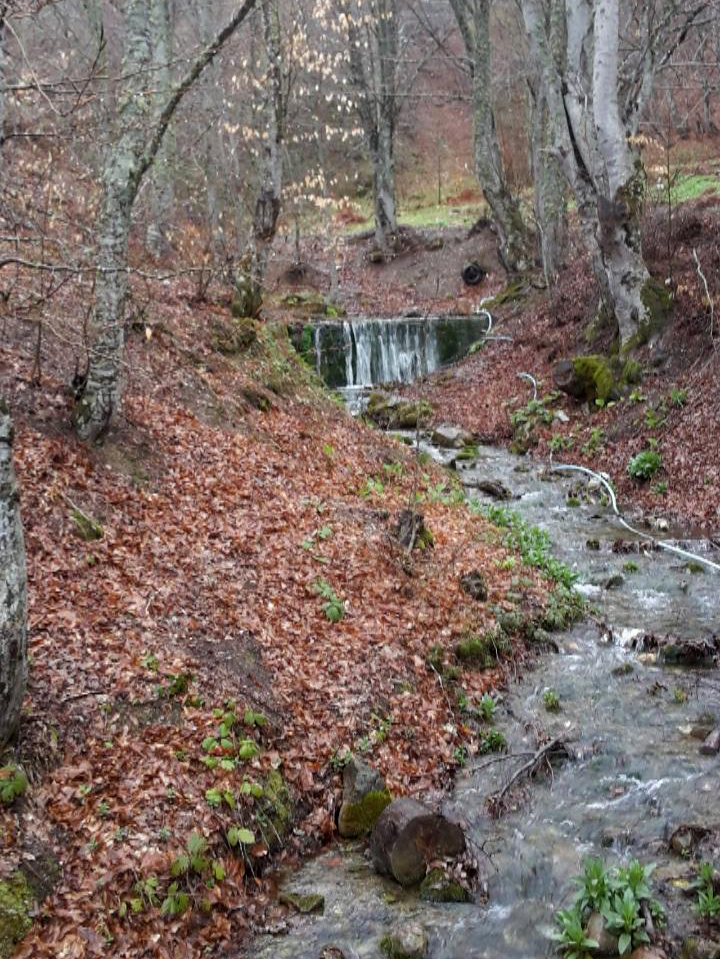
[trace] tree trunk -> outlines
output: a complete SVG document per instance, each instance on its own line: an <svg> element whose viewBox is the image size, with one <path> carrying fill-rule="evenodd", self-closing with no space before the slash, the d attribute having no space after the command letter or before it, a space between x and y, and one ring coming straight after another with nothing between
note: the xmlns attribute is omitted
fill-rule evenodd
<svg viewBox="0 0 720 959"><path fill-rule="evenodd" d="M283 183L283 144L286 109L286 98L283 80L283 56L280 17L277 0L261 0L263 35L267 67L267 77L264 84L265 94L264 114L265 126L260 159L260 182L255 204L250 238L237 281L238 297L243 306L242 312L249 316L257 316L262 305L264 280L272 244L275 238L281 207Z"/></svg>
<svg viewBox="0 0 720 959"><path fill-rule="evenodd" d="M173 168L174 138L167 135L153 167L151 181L149 185L149 220L146 233L146 247L153 256L159 257L168 252L170 245L168 237L174 199ZM149 11L149 23L153 72L151 80L151 86L160 92L155 92L154 101L161 106L171 90L172 76L170 64L172 53L170 12L167 0L151 0ZM155 114L161 112L156 107Z"/></svg>
<svg viewBox="0 0 720 959"><path fill-rule="evenodd" d="M546 284L549 288L555 285L559 274L564 265L568 231L567 212L567 183L557 159L553 154L552 129L550 122L547 101L542 88L538 85L533 96L533 109L531 139L534 188L534 209L538 228L540 253Z"/></svg>
<svg viewBox="0 0 720 959"><path fill-rule="evenodd" d="M412 799L404 798L392 801L384 810L377 821L371 837L370 850L376 870L383 875L392 875L402 886L412 886L420 882L426 874L427 864L433 860L461 855L465 848L465 840L461 827Z"/></svg>
<svg viewBox="0 0 720 959"><path fill-rule="evenodd" d="M373 190L376 244L380 250L388 250L388 238L397 232L396 195L394 160L393 133L385 125L373 140L370 151L373 169Z"/></svg>
<svg viewBox="0 0 720 959"><path fill-rule="evenodd" d="M500 259L507 271L513 273L526 271L532 264L528 234L518 203L508 188L498 140L492 94L492 73L491 64L492 52L490 30L490 0L450 0L472 67L473 152L476 176L490 209L497 234Z"/></svg>
<svg viewBox="0 0 720 959"><path fill-rule="evenodd" d="M7 406L0 398L0 750L17 731L27 677L27 588L25 554L19 507L19 496L12 461L12 427Z"/></svg>
<svg viewBox="0 0 720 959"><path fill-rule="evenodd" d="M123 314L128 285L128 242L133 206L142 178L152 166L171 120L180 102L208 64L213 60L226 41L243 22L255 6L256 0L245 0L213 40L192 63L187 73L171 93L149 130L145 126L150 113L150 105L145 88L145 72L150 61L151 43L145 0L131 0L126 19L126 48L123 64L123 74L128 77L128 86L118 108L118 138L108 149L103 176L103 196L98 237L95 311L92 325L87 382L74 414L77 432L82 440L99 441L104 437L119 406L121 395L121 373L124 345Z"/></svg>
<svg viewBox="0 0 720 959"><path fill-rule="evenodd" d="M613 310L617 320L621 344L625 344L648 328L653 319L647 300L650 277L642 255L641 219L646 183L645 172L640 158L630 145L628 131L621 117L619 98L619 0L601 0L594 13L594 52L592 86L593 92L593 117L602 167L594 172L598 195L598 240Z"/></svg>

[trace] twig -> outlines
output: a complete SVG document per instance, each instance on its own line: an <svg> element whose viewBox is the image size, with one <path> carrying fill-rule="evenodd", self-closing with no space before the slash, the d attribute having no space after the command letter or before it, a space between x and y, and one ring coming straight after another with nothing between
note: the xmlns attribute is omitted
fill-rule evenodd
<svg viewBox="0 0 720 959"><path fill-rule="evenodd" d="M713 349L715 349L714 334L714 302L710 293L707 280L702 270L700 262L695 247L692 251L696 267L697 272L704 286L706 295L710 308L710 337Z"/></svg>
<svg viewBox="0 0 720 959"><path fill-rule="evenodd" d="M517 770L513 775L497 794L493 799L498 804L514 784L526 773L531 774L540 763L548 758L549 754L560 746L564 747L564 741L560 738L555 738L535 752L531 759Z"/></svg>

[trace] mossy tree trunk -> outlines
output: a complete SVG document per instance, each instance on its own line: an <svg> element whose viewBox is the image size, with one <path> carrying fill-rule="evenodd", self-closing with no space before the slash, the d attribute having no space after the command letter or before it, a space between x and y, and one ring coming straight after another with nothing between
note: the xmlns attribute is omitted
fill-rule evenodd
<svg viewBox="0 0 720 959"><path fill-rule="evenodd" d="M81 440L100 441L106 433L120 405L121 393L121 374L124 350L124 308L128 286L128 244L133 208L141 182L153 164L177 107L205 68L254 8L257 0L245 0L211 42L198 56L157 112L153 108L152 98L146 88L146 72L152 62L152 41L146 0L131 0L126 17L126 43L122 73L129 79L118 108L116 140L108 148L102 179L102 197L96 259L97 272L94 315L92 324L87 381L75 411L75 425Z"/></svg>
<svg viewBox="0 0 720 959"><path fill-rule="evenodd" d="M12 459L13 432L9 412L4 402L0 397L0 750L17 731L27 675L27 585L24 543L19 507L19 497Z"/></svg>
<svg viewBox="0 0 720 959"><path fill-rule="evenodd" d="M670 304L653 283L642 255L640 221L645 191L645 173L633 141L657 71L685 36L701 12L702 4L684 10L678 3L660 22L655 22L656 3L639 4L631 29L642 39L637 52L620 64L621 37L620 0L578 0L570 5L561 0L520 0L533 60L548 105L553 151L576 198L581 222L598 280L605 314L615 319L621 346L629 347L657 324ZM562 55L558 57L557 36L563 36Z"/></svg>
<svg viewBox="0 0 720 959"><path fill-rule="evenodd" d="M476 175L491 212L498 239L498 251L503 264L510 273L525 272L532 264L532 243L517 200L508 186L498 140L492 90L490 15L491 0L450 0L452 9L458 24L472 69L473 152Z"/></svg>

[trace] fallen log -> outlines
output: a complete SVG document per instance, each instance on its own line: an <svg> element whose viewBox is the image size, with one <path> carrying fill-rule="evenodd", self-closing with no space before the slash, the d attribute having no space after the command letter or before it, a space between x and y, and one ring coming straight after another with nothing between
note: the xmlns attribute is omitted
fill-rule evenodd
<svg viewBox="0 0 720 959"><path fill-rule="evenodd" d="M461 855L465 849L465 837L460 826L438 813L434 813L416 800L406 798L395 800L388 805L378 819L371 836L370 849L375 868L380 874L393 876L403 887L416 885L425 877L428 863L432 861Z"/></svg>

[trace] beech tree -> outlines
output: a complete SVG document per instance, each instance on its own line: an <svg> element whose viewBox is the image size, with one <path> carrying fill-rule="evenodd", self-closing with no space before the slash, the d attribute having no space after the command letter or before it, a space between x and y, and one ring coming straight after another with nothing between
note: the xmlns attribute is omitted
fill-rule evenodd
<svg viewBox="0 0 720 959"><path fill-rule="evenodd" d="M5 401L0 398L0 750L17 730L27 677L27 586L24 544L20 516L18 490L12 462L12 425Z"/></svg>
<svg viewBox="0 0 720 959"><path fill-rule="evenodd" d="M473 148L475 173L491 212L498 239L498 249L502 263L509 272L520 272L528 269L532 260L532 243L517 200L508 187L498 140L492 89L492 46L490 30L490 18L491 0L449 0L458 25L470 66L472 82Z"/></svg>
<svg viewBox="0 0 720 959"><path fill-rule="evenodd" d="M616 321L621 344L625 347L646 336L666 306L667 297L663 289L651 279L642 254L641 221L646 182L644 168L637 147L637 130L652 91L654 78L709 3L686 3L663 0L634 5L622 34L624 49L621 54L620 0L573 0L520 0L531 49L548 112L552 148L575 195L584 237L592 254L605 312Z"/></svg>
<svg viewBox="0 0 720 959"><path fill-rule="evenodd" d="M400 51L399 21L397 0L338 0L338 7L341 13L340 26L346 37L348 51L349 73L354 91L355 106L358 114L372 168L375 235L378 248L383 251L388 250L388 238L397 232L397 215L395 165L395 137L399 108L397 93L397 75Z"/></svg>
<svg viewBox="0 0 720 959"><path fill-rule="evenodd" d="M108 149L102 177L102 199L98 227L95 304L92 325L87 379L75 411L76 428L80 439L98 441L105 435L119 406L121 394L121 372L124 348L123 310L128 288L128 245L133 207L141 182L155 160L170 122L181 101L205 68L255 7L257 0L245 0L208 46L198 55L183 78L170 92L159 109L154 109L153 100L147 89L147 71L153 60L153 18L148 17L146 0L130 0L126 17L125 48L122 73L128 79L117 108L117 137Z"/></svg>

